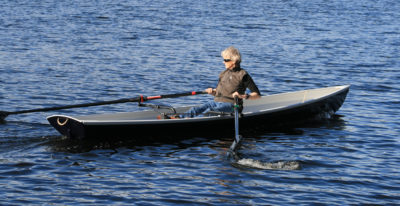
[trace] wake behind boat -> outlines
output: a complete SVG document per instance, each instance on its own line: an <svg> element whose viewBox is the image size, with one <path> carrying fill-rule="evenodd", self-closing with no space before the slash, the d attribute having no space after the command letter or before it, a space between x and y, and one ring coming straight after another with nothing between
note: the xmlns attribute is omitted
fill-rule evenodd
<svg viewBox="0 0 400 206"><path fill-rule="evenodd" d="M147 135L152 136L162 136L168 134L198 134L202 132L223 131L234 133L234 116L230 114L212 114L209 116L192 118L176 119L156 119L159 114L157 111L149 110L144 111L107 114L99 114L75 117L62 115L52 115L47 118L51 125L64 136L73 139L93 139L93 140L105 138L109 139L130 138L142 137ZM244 100L240 128L249 129L258 126L267 127L269 128L280 124L300 121L318 117L328 117L335 113L342 105L349 91L350 85L338 86L284 93L276 94L262 97L256 100ZM180 107L172 109L179 113L183 113L191 107Z"/></svg>

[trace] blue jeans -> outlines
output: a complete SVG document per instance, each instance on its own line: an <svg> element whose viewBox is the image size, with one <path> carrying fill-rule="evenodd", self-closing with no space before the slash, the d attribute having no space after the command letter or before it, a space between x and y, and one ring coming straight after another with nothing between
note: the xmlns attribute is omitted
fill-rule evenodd
<svg viewBox="0 0 400 206"><path fill-rule="evenodd" d="M232 103L224 102L220 102L210 101L198 107L193 107L180 116L182 118L189 117L204 116L204 114L210 111L221 112L229 112L229 113L233 111L233 105Z"/></svg>

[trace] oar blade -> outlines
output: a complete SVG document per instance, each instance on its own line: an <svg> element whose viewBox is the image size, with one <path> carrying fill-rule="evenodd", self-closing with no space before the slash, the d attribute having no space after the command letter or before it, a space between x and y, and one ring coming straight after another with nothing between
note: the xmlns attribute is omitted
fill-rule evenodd
<svg viewBox="0 0 400 206"><path fill-rule="evenodd" d="M232 143L231 147L230 148L231 151L236 152L236 151L240 146L242 137L239 135Z"/></svg>
<svg viewBox="0 0 400 206"><path fill-rule="evenodd" d="M5 122L5 118L9 115L9 112L4 111L0 111L0 123L4 123Z"/></svg>
<svg viewBox="0 0 400 206"><path fill-rule="evenodd" d="M237 151L241 144L242 137L240 135L236 137L235 137L234 141L233 141L231 146L230 147L229 151L227 153L228 159L233 158L233 160L237 161L239 158L239 157L236 151Z"/></svg>

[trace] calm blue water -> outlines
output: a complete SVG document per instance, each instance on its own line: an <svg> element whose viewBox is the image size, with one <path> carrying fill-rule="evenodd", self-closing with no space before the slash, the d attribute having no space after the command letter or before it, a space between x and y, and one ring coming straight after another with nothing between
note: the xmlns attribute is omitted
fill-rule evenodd
<svg viewBox="0 0 400 206"><path fill-rule="evenodd" d="M9 111L126 98L140 94L153 95L204 89L216 85L218 73L224 69L219 52L232 44L239 48L243 56L242 66L250 72L264 95L296 90L338 85L351 84L351 90L343 106L332 119L297 128L290 132L260 132L247 136L239 152L242 156L254 161L253 166L277 163L300 163L301 169L261 169L234 166L226 158L226 150L231 144L232 138L216 137L212 140L198 137L168 144L122 145L114 149L102 147L81 151L63 143L62 137L46 122L46 116L53 114L66 114L75 115L139 110L135 103L9 116L6 123L0 125L0 204L9 205L38 204L70 205L75 204L95 205L126 204L171 205L180 204L262 205L365 204L392 205L400 203L400 141L399 137L400 93L400 2L396 0L371 1L320 0L216 1L123 1L22 1L2 1L0 11L0 110ZM207 95L161 101L176 106L193 104L208 100Z"/></svg>

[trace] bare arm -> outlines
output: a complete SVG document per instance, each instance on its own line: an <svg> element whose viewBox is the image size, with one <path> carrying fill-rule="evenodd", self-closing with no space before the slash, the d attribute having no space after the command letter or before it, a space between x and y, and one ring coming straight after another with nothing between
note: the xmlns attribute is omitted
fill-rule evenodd
<svg viewBox="0 0 400 206"><path fill-rule="evenodd" d="M232 97L238 96L236 97L243 99L248 99L252 100L257 99L261 97L257 92L253 92L249 94L244 94L242 95L237 92L234 92L232 95Z"/></svg>

